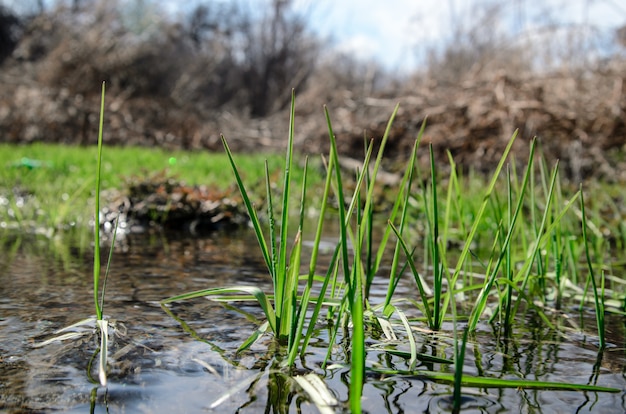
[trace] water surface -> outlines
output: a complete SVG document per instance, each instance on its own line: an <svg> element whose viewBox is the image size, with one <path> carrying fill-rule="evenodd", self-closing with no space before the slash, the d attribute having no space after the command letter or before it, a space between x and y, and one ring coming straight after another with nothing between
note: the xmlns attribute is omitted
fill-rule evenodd
<svg viewBox="0 0 626 414"><path fill-rule="evenodd" d="M273 342L265 337L249 351L235 356L235 349L253 332L257 325L229 307L202 298L173 304L171 310L189 326L186 332L178 321L165 314L158 301L173 295L204 288L237 285L255 285L269 292L272 287L251 230L228 231L199 238L158 235L132 236L118 242L108 285L104 313L115 322L119 332L112 343L109 385L106 390L90 382L86 368L98 345L92 336L34 347L61 329L93 314L91 257L87 249L64 248L59 255L49 241L26 240L7 242L0 256L0 409L8 413L39 412L215 412L317 412L305 394L279 370L280 356L268 350ZM465 412L484 413L513 412L544 413L579 412L626 413L624 338L624 320L618 317L608 317L610 348L599 354L593 334L594 317L591 312L581 318L554 317L558 330L545 327L538 318L527 312L512 336L504 339L495 327L484 323L469 346L464 371L469 374L516 379L522 378L609 386L623 390L617 394L505 389L465 389ZM364 389L363 406L370 413L422 413L449 412L452 385L436 383L417 376L382 376L370 373ZM298 362L297 373L314 372L321 376L339 402L335 412L347 412L349 368L321 369L321 364L328 346L328 331L322 320L305 359ZM415 337L422 352L452 359L451 325L435 336L416 325ZM408 369L407 361L376 350L384 339L374 336L368 338L368 366L377 365L389 368ZM332 361L343 364L348 360L349 348L342 347L343 337L333 345ZM387 287L383 276L373 285L372 302L382 301ZM398 289L404 296L418 295L409 278ZM259 308L253 303L238 306L256 317L262 318ZM418 368L450 372L452 367L439 364L425 364ZM417 314L406 304L407 314ZM401 341L397 348L407 348Z"/></svg>

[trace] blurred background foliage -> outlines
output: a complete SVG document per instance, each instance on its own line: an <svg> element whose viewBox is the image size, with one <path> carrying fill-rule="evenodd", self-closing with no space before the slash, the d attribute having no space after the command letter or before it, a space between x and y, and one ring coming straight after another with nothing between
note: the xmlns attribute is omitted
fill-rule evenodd
<svg viewBox="0 0 626 414"><path fill-rule="evenodd" d="M548 154L565 162L572 177L579 179L600 172L605 178L619 176L626 137L624 114L626 107L626 26L608 31L592 24L574 25L558 24L548 18L537 21L530 30L510 30L518 1L478 0L470 16L450 15L448 35L443 43L417 45L415 54L421 56L420 65L409 73L391 71L379 62L335 50L330 39L323 38L313 30L307 12L292 0L236 1L196 1L172 10L171 2L151 0L3 0L0 9L0 142L43 141L86 144L94 142L100 82L108 81L107 141L113 144L216 149L220 147L219 133L228 135L235 150L273 149L283 144L286 133L286 111L292 87L296 89L301 122L295 145L306 151L323 151L326 140L321 105L326 104L334 111L340 148L349 153L362 152L363 135L378 138L396 101L402 104L390 146L391 158L403 158L424 118L429 118L426 140L439 147L438 158L446 161L445 150L450 148L461 164L488 166L517 127L523 137L520 152L532 136L539 135Z"/></svg>

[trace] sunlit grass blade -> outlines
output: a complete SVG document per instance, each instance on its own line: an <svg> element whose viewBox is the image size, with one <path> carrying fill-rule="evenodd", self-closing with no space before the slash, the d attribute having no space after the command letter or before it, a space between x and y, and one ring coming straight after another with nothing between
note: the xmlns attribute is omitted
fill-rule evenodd
<svg viewBox="0 0 626 414"><path fill-rule="evenodd" d="M488 186L479 209L474 218L474 222L466 239L452 276L446 271L446 275L448 279L449 294L443 299L444 303L442 307L441 313L445 314L449 302L454 300L456 282L464 266L468 254L470 250L470 246L478 230L479 225L482 220L499 176L517 135L517 130L510 139L501 158ZM456 305L453 301L452 305L454 325L454 352L455 356L454 391L454 404L457 409L460 403L460 379L463 375L463 370L465 351L467 339L467 328L465 329L463 339L459 342L456 322L457 318ZM433 266L438 265L433 262Z"/></svg>
<svg viewBox="0 0 626 414"><path fill-rule="evenodd" d="M269 323L270 322L266 321L260 325L253 333L250 337L243 342L237 349L236 353L238 354L247 349L251 346L261 337L266 334L269 328Z"/></svg>
<svg viewBox="0 0 626 414"><path fill-rule="evenodd" d="M406 258L417 286L423 308L422 309L427 320L428 327L432 327L435 323L429 303L429 299L426 288L423 284L423 280L420 275L413 259L413 252L408 247L401 234L392 223L389 223L397 238L400 245L404 251Z"/></svg>
<svg viewBox="0 0 626 414"><path fill-rule="evenodd" d="M336 187L340 208L342 256L348 291L348 306L352 322L350 388L350 408L353 413L361 413L361 400L364 378L365 361L364 310L364 282L367 278L367 270L363 268L361 257L367 232L372 230L363 219L363 212L367 213L372 208L374 185L368 185L364 207L356 213L356 231L354 235L347 229L350 225L349 221L355 208L359 208L360 192L366 177L369 177L372 183L376 183L376 179L381 163L385 146L389 136L393 122L400 105L396 105L384 132L370 177L369 176L369 158L372 151L372 143L368 146L362 171L357 176L356 190L347 211L342 207L343 195L336 144L327 110L326 112L331 143L331 155L334 159L336 174ZM353 254L352 269L348 268L348 237L351 238Z"/></svg>
<svg viewBox="0 0 626 414"><path fill-rule="evenodd" d="M96 314L96 322L100 335L100 353L98 374L100 384L106 387L107 383L108 332L108 321L103 320L103 311L106 282L111 264L112 254L114 244L111 245L110 251L106 266L105 279L101 292L100 291L100 217L100 199L103 141L103 132L105 97L105 82L102 82L102 88L98 138L98 148L97 165L95 199L94 238L94 263L93 265L94 299Z"/></svg>
<svg viewBox="0 0 626 414"><path fill-rule="evenodd" d="M384 150L390 134L392 126L399 109L399 104L396 105L387 123L378 151L371 176L372 182L375 182L383 158ZM373 194L375 186L371 185L367 190L367 194L363 211L369 211L374 199ZM364 235L367 228L366 226L362 226L359 236L359 244L363 242ZM367 171L368 166L364 164L363 171Z"/></svg>
<svg viewBox="0 0 626 414"><path fill-rule="evenodd" d="M292 344L299 344L304 333L304 339L300 347L291 345L287 362L290 367L295 361L297 354L304 355L315 326L321 307L323 304L328 284L331 278L331 274L337 256L338 250L336 249L329 265L328 272L322 283L316 302L315 307L311 315L308 328L306 334L304 332L304 327L307 316L307 310L313 285L319 250L322 234L323 225L325 220L332 178L332 171L329 167L322 197L319 217L312 249L307 280L298 310L297 321L294 326ZM305 162L305 169L302 187L300 218L300 232L304 226L305 214L305 205L307 182L306 182L308 162Z"/></svg>
<svg viewBox="0 0 626 414"><path fill-rule="evenodd" d="M446 206L444 218L442 240L442 246L448 246L449 237L454 213L458 219L458 230L459 234L466 234L465 221L462 219L465 214L465 203L461 198L461 186L459 182L459 176L457 170L456 164L450 151L447 151L448 159L448 163L450 167L448 190L445 204Z"/></svg>
<svg viewBox="0 0 626 414"><path fill-rule="evenodd" d="M337 406L338 402L327 387L325 383L314 373L303 375L299 375L294 378L300 387L306 392L321 414L332 414L336 412L333 407Z"/></svg>
<svg viewBox="0 0 626 414"><path fill-rule="evenodd" d="M348 241L349 235L349 222L350 212L355 204L364 174L357 181L355 193L347 214L344 203L343 186L339 164L336 142L329 114L325 106L325 113L328 126L330 142L330 157L333 161L328 164L334 166L335 174L334 188L338 203L340 226L340 242L342 268L345 280L348 287L348 295L346 296L353 326L351 346L352 346L349 393L350 408L353 413L361 413L361 400L364 376L365 353L364 338L362 292L358 292L362 285L355 279L361 277L359 262L360 243L352 243L354 251L354 261L350 260L348 252ZM368 169L367 161L372 148L371 144L363 167L364 171ZM349 266L353 262L352 270Z"/></svg>
<svg viewBox="0 0 626 414"><path fill-rule="evenodd" d="M93 291L96 316L98 320L102 320L102 310L100 304L99 294L100 288L100 274L101 270L100 259L100 224L99 220L100 212L100 198L102 159L104 111L105 105L105 84L103 81L102 88L99 123L98 140L97 167L96 174L95 202L94 235L94 252L93 275Z"/></svg>
<svg viewBox="0 0 626 414"><path fill-rule="evenodd" d="M261 249L262 254L267 267L270 274L273 274L274 266L271 259L267 244L264 237L261 224L255 208L250 199L239 173L239 170L235 162L231 151L224 136L221 136L222 143L229 160L238 187L242 196L243 202L250 219L255 232L255 235Z"/></svg>
<svg viewBox="0 0 626 414"><path fill-rule="evenodd" d="M411 196L411 189L416 168L417 151L422 140L426 124L426 120L424 120L421 126L416 139L404 174L399 186L400 191L394 201L388 220L394 224L399 213L400 215L400 221L399 230L403 234L409 209L409 200ZM379 269L386 250L387 243L392 231L390 226L386 226L378 247L375 259L368 256L366 269L367 275L365 290L365 298L368 299L373 280ZM395 248L390 271L390 281L386 298L386 304L390 303L391 297L399 280L400 275L397 271L399 263L400 251L399 244L396 242ZM369 229L368 240L368 247L370 251L373 237L373 225L374 221L371 216L368 221Z"/></svg>
<svg viewBox="0 0 626 414"><path fill-rule="evenodd" d="M288 340L289 334L292 329L291 325L295 311L295 303L292 298L297 291L297 280L299 269L299 265L300 255L290 257L299 260L297 264L288 263L288 255L287 253L290 206L291 173L292 169L295 113L295 91L292 90L288 142L287 147L283 180L282 197L282 205L280 229L280 236L278 248L278 257L273 259L277 264L274 285L274 289L275 299L274 304L276 312L278 333L276 332L279 341L284 342ZM298 236L294 248L297 248L299 238ZM296 264L298 267L294 274L293 269Z"/></svg>
<svg viewBox="0 0 626 414"><path fill-rule="evenodd" d="M585 207L584 195L581 184L580 192L581 219L582 229L582 235L586 261L593 292L597 327L599 339L599 348L604 349L606 345L604 320L605 316L604 293L604 271L602 274L601 292L599 294L593 267L591 260L591 255L589 249L589 244L587 230L587 223Z"/></svg>
<svg viewBox="0 0 626 414"><path fill-rule="evenodd" d="M430 191L430 204L425 202L425 206L428 216L429 236L427 241L431 256L433 271L433 306L432 325L429 327L434 330L439 330L442 324L445 310L442 310L443 276L444 271L441 260L439 226L439 214L437 190L437 174L434 157L432 142L429 147L431 180ZM429 199L424 193L424 200Z"/></svg>
<svg viewBox="0 0 626 414"><path fill-rule="evenodd" d="M329 263L327 273L320 288L320 292L311 316L311 321L305 335L301 346L300 355L303 356L308 344L309 343L314 331L315 325L325 300L326 291L328 290L328 286L335 277L336 279L336 274L338 267L338 259L340 251L340 247L338 244L335 249L332 257ZM333 347L329 347L326 357L322 365L325 365L329 357L330 351Z"/></svg>
<svg viewBox="0 0 626 414"><path fill-rule="evenodd" d="M414 174L418 147L424 132L424 122L414 146L404 175L399 187L401 190L395 200L391 215L388 220L389 223L394 223L401 205L399 230L398 233L402 235L407 222L407 218L409 209L409 203ZM385 313L387 313L386 308L390 304L396 288L405 269L406 265L398 271L399 261L401 250L400 241L396 240L390 271L390 275L388 287L383 308ZM386 227L381 244L378 250L374 269L369 269L367 273L373 275L378 271L383 255L385 246L390 235L393 231L392 226L388 224Z"/></svg>
<svg viewBox="0 0 626 414"><path fill-rule="evenodd" d="M256 299L264 313L273 332L276 332L276 315L270 301L263 291L260 288L251 286L238 286L234 287L215 288L200 290L179 295L168 298L161 301L162 304L166 304L179 301L187 300L195 298L211 296L217 296L218 300L222 295L242 292L252 296Z"/></svg>
<svg viewBox="0 0 626 414"><path fill-rule="evenodd" d="M101 312L104 312L104 298L109 274L110 274L111 265L113 256L114 248L116 242L118 230L119 222L120 222L119 218L116 218L110 247L106 265L105 270L104 278L102 284L102 293L101 297L100 308Z"/></svg>
<svg viewBox="0 0 626 414"><path fill-rule="evenodd" d="M286 270L285 285L285 293L282 299L283 307L281 314L281 331L280 336L281 340L289 339L288 348L295 347L297 350L298 344L295 340L295 329L297 326L296 316L297 308L297 298L300 264L302 249L302 244L301 229L297 234L293 245L288 267Z"/></svg>
<svg viewBox="0 0 626 414"><path fill-rule="evenodd" d="M98 375L100 384L105 387L107 386L107 367L108 345L108 321L100 319L96 321L98 327L100 331L100 355L98 369Z"/></svg>
<svg viewBox="0 0 626 414"><path fill-rule="evenodd" d="M326 118L330 141L329 168L333 167L334 171L329 170L329 174L334 174L335 178L333 185L337 201L337 205L340 223L339 228L340 233L339 237L339 241L341 248L341 259L343 274L347 278L350 272L349 267L350 262L348 252L348 239L347 228L348 226L346 216L345 201L343 189L343 184L341 178L341 173L337 150L336 141L333 130L330 115L326 106L324 108Z"/></svg>

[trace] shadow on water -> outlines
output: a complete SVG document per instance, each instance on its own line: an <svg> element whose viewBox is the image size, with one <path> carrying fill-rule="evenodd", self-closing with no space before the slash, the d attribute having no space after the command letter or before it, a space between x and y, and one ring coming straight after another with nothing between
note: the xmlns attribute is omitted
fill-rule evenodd
<svg viewBox="0 0 626 414"><path fill-rule="evenodd" d="M33 346L52 336L55 331L90 316L93 307L90 248L51 246L50 239L5 239L0 257L0 409L4 412L208 412L318 412L291 376L279 368L281 355L273 350L273 342L266 337L238 356L234 352L257 326L232 308L202 298L173 304L170 310L182 323L163 312L158 301L175 294L225 285L255 285L269 292L271 284L252 233L246 230L216 233L200 238L157 235L132 236L120 241L115 251L104 311L116 324L116 335L111 338L109 388L98 388L88 380L87 365L99 346L95 338L85 336L79 341L54 342L43 347ZM465 369L466 374L515 379L523 378L600 385L626 389L623 318L608 317L613 346L600 354L590 341L565 318L553 321L559 330L545 327L538 318L528 315L515 334L504 338L495 327L483 324L469 345ZM475 413L524 412L593 412L626 412L625 393L602 394L565 391L467 388L464 392L463 412ZM450 411L452 386L416 376L386 376L370 372L367 376L362 403L366 413L441 413ZM347 412L349 367L320 367L328 346L328 328L320 324L304 359L300 360L294 374L313 372L321 376L339 405L333 408L335 412ZM418 330L415 334L421 353L452 358L452 332L449 325L438 335ZM368 363L392 369L406 370L410 364L403 358L376 350L382 340L372 336L369 340ZM350 351L340 340L333 346L331 361L344 364ZM372 301L380 300L386 293L385 281L373 284ZM449 372L450 366L426 361L420 369ZM252 303L238 307L261 319L259 307ZM411 296L415 290L407 279L406 286L399 286L397 291ZM593 318L582 322L592 324Z"/></svg>

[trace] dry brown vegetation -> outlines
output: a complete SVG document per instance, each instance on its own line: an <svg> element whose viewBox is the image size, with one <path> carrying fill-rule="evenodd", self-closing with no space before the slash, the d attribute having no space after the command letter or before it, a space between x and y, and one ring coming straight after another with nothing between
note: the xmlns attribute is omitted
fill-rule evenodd
<svg viewBox="0 0 626 414"><path fill-rule="evenodd" d="M568 175L576 181L589 177L626 181L624 158L626 139L626 60L622 51L603 58L581 59L556 55L547 47L540 59L537 43L493 37L487 19L498 19L499 8L486 8L472 27L459 29L457 37L444 51L432 51L426 68L405 79L392 79L373 63L364 64L348 56L327 56L323 42L310 32L303 16L294 12L290 1L272 0L265 12L257 15L240 3L204 2L187 14L167 19L152 8L135 12L114 1L84 0L19 17L6 8L0 10L0 141L28 143L37 140L89 145L95 142L101 80L108 83L106 141L111 144L221 150L219 136L223 132L237 151L280 148L285 143L290 92L294 87L298 96L296 130L298 147L313 154L326 149L327 131L321 105L328 104L342 152L357 159L362 155L364 137L379 139L396 102L402 104L390 139L388 160L404 160L423 121L427 118L426 140L434 145L438 159L447 164L447 149L461 166L485 170L491 168L514 130L521 131L516 150L524 159L528 141L537 135L548 158L560 158ZM615 44L624 40L624 29L615 34Z"/></svg>

